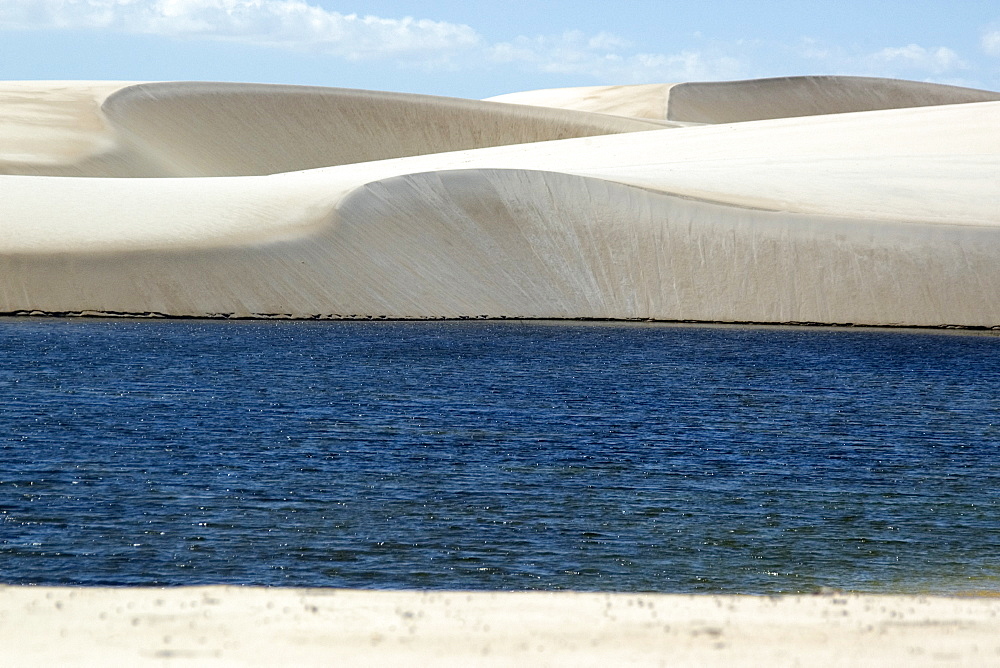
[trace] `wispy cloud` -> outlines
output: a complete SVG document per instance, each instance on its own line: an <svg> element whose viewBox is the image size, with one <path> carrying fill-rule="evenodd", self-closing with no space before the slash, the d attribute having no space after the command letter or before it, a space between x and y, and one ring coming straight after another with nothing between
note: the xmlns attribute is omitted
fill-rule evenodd
<svg viewBox="0 0 1000 668"><path fill-rule="evenodd" d="M596 80L630 82L731 78L741 69L735 57L684 50L676 53L644 53L623 37L605 32L589 35L576 31L547 36L521 36L499 43L490 43L469 25L414 18L388 18L337 13L303 0L0 0L0 29L92 29L193 39L230 41L261 46L327 54L353 61L396 59L403 66L442 65L465 68L507 66L530 71L588 77Z"/></svg>
<svg viewBox="0 0 1000 668"><path fill-rule="evenodd" d="M412 18L392 19L334 12L299 0L4 0L0 5L0 28L31 29L102 29L126 33L222 40L282 48L323 52L353 60L385 58L409 54L432 54L438 59L443 53L463 50L477 45L481 38L475 30L466 25Z"/></svg>
<svg viewBox="0 0 1000 668"><path fill-rule="evenodd" d="M867 51L812 39L789 42L751 40L713 42L698 34L694 39L695 48L680 48L671 52L650 52L618 35L605 32L594 34L572 31L551 35L519 36L498 42L489 40L470 25L418 18L389 18L340 13L326 9L312 0L0 0L0 29L88 29L189 39L226 41L326 55L355 62L383 60L405 67L442 67L460 70L513 69L599 83L635 83L730 79L741 77L812 73L856 74L956 82L970 67L957 52L947 47L910 44ZM987 53L1000 56L1000 29L983 34L980 47Z"/></svg>
<svg viewBox="0 0 1000 668"><path fill-rule="evenodd" d="M944 46L928 47L913 43L902 46L889 46L873 51L867 51L854 47L846 47L827 43L814 39L804 39L792 48L790 57L799 59L800 67L842 74L914 79L950 83L968 83L958 78L972 68L956 51Z"/></svg>
<svg viewBox="0 0 1000 668"><path fill-rule="evenodd" d="M740 70L740 63L734 58L720 54L712 55L695 51L683 51L671 54L636 52L632 43L608 32L590 36L578 31L569 31L557 36L518 37L513 40L488 47L488 57L494 62L534 67L540 71L558 74L583 75L596 79L626 83L657 81L664 82L697 79L716 79L736 76Z"/></svg>
<svg viewBox="0 0 1000 668"><path fill-rule="evenodd" d="M946 47L926 48L916 44L910 44L902 47L888 47L869 55L867 59L872 68L877 70L882 69L893 71L897 69L917 71L937 75L954 72L968 68L967 64L960 58L956 52Z"/></svg>
<svg viewBox="0 0 1000 668"><path fill-rule="evenodd" d="M1000 30L992 30L984 33L981 39L981 47L984 52L990 55L996 56L1000 56Z"/></svg>

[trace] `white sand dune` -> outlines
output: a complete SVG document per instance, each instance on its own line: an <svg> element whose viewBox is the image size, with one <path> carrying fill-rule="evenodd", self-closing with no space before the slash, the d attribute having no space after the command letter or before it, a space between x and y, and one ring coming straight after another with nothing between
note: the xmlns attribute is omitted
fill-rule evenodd
<svg viewBox="0 0 1000 668"><path fill-rule="evenodd" d="M727 82L694 82L678 84L670 90L667 120L707 123L725 123L867 111L1000 100L1000 93L938 84L876 78L836 76L802 76Z"/></svg>
<svg viewBox="0 0 1000 668"><path fill-rule="evenodd" d="M19 169L41 168L73 163L112 149L115 141L101 110L101 103L113 92L128 84L121 82L3 82L0 86L0 173L18 173Z"/></svg>
<svg viewBox="0 0 1000 668"><path fill-rule="evenodd" d="M512 93L486 98L490 101L532 106L548 107L616 115L628 117L663 120L667 119L668 96L673 84L640 84L634 85L593 86L535 90Z"/></svg>
<svg viewBox="0 0 1000 668"><path fill-rule="evenodd" d="M783 118L1000 100L1000 93L947 85L870 77L836 76L795 76L740 81L581 87L527 91L486 98L491 101L594 112L637 118L666 120L681 124L717 124Z"/></svg>
<svg viewBox="0 0 1000 668"><path fill-rule="evenodd" d="M122 85L10 84L17 102L0 106L1 128L19 140L0 183L0 313L162 314L175 316L460 318L469 317L645 319L739 322L1000 327L1000 102L939 104L944 93L921 98L925 106L675 128L613 115L396 94L284 87L185 83ZM75 113L82 120L72 142L58 139ZM184 175L188 178L106 178L117 176ZM924 85L898 86L916 96ZM43 129L30 125L34 108Z"/></svg>
<svg viewBox="0 0 1000 668"><path fill-rule="evenodd" d="M12 82L0 85L0 131L13 139L13 149L0 153L0 173L102 177L215 176L261 175L414 155L662 128L662 123L537 108L519 109L476 101L397 93L280 85L186 82L120 84Z"/></svg>
<svg viewBox="0 0 1000 668"><path fill-rule="evenodd" d="M773 597L554 593L505 593L309 590L214 587L131 589L0 587L0 636L4 665L143 666L331 666L624 666L647 665L692 666L966 666L978 668L1000 665L1000 599L845 595Z"/></svg>

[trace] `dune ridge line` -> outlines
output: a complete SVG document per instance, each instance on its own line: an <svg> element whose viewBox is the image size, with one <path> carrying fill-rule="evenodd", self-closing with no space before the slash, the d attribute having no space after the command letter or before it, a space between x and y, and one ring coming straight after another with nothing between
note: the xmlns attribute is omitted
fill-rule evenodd
<svg viewBox="0 0 1000 668"><path fill-rule="evenodd" d="M998 226L1000 222L1000 94L946 86L854 77L791 77L758 81L597 87L521 94L521 101L555 101L564 108L512 104L517 94L487 101L316 87L196 82L137 83L14 82L0 85L0 129L18 148L0 156L0 313L160 314L179 317L402 318L556 318L1000 328Z"/></svg>

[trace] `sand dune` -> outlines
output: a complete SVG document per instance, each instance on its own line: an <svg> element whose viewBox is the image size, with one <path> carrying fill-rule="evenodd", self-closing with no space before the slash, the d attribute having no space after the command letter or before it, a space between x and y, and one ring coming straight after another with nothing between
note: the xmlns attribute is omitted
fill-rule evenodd
<svg viewBox="0 0 1000 668"><path fill-rule="evenodd" d="M396 592L224 587L128 589L0 587L0 642L9 665L127 665L242 666L409 665L432 666L620 666L643 665L698 666L994 666L1000 664L999 599L845 595L776 597L553 593Z"/></svg>
<svg viewBox="0 0 1000 668"><path fill-rule="evenodd" d="M490 101L595 112L638 118L667 120L680 124L717 124L783 118L1000 100L1000 93L939 84L866 77L838 76L797 76L742 81L583 87L527 91L491 97Z"/></svg>
<svg viewBox="0 0 1000 668"><path fill-rule="evenodd" d="M56 165L75 162L111 149L116 139L101 113L101 105L108 95L127 84L119 82L4 82L0 87L0 137L4 138L0 146L0 169L9 170L15 165Z"/></svg>
<svg viewBox="0 0 1000 668"><path fill-rule="evenodd" d="M470 100L382 92L281 85L217 83L75 84L68 82L51 85L15 81L0 88L0 125L18 148L0 154L0 173L102 177L215 176L259 175L415 155L661 128L664 124L553 109L518 109Z"/></svg>
<svg viewBox="0 0 1000 668"><path fill-rule="evenodd" d="M490 101L533 106L557 108L616 115L637 118L665 120L667 116L667 100L672 84L641 84L637 85L595 86L535 90L513 93L486 98Z"/></svg>
<svg viewBox="0 0 1000 668"><path fill-rule="evenodd" d="M24 99L6 106L6 118L21 118L21 150L4 165L25 173L0 176L0 312L159 314L180 316L462 318L468 317L589 318L929 326L1000 327L1000 102L979 102L674 128L602 114L380 93L247 85L189 84L97 85L33 84L43 126L66 127L72 113L91 121L79 131L91 139L73 144L26 130ZM130 176L219 174L213 178L95 178L116 169ZM91 175L80 179L37 176L45 171ZM281 171L318 164L332 165L303 171ZM70 99L57 112L53 98Z"/></svg>
<svg viewBox="0 0 1000 668"><path fill-rule="evenodd" d="M728 82L711 82L685 83L672 87L669 94L667 120L707 123L725 123L854 112L991 101L1000 100L1000 93L938 84L865 77L827 76L802 76Z"/></svg>

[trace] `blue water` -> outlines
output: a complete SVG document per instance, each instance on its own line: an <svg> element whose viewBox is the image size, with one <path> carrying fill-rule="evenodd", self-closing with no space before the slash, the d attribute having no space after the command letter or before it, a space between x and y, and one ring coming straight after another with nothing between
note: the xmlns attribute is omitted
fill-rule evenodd
<svg viewBox="0 0 1000 668"><path fill-rule="evenodd" d="M239 584L387 588L552 589L736 593L811 592L823 587L880 592L1000 591L1000 337L893 331L475 322L436 323L136 321L6 319L0 330L0 583L99 585Z"/></svg>

